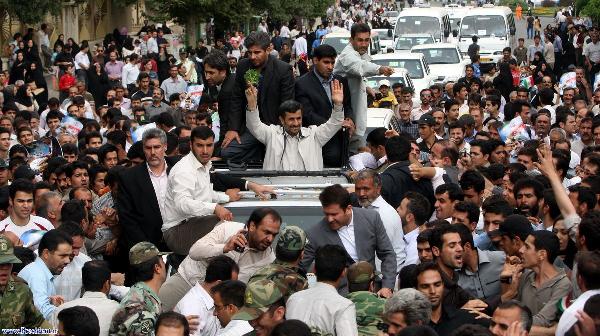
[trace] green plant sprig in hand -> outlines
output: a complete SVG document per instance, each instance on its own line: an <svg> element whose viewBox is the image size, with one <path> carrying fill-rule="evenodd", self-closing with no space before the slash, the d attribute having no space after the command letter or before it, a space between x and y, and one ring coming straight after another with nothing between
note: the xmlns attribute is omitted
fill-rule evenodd
<svg viewBox="0 0 600 336"><path fill-rule="evenodd" d="M258 70L254 69L249 69L244 75L244 79L245 79L247 83L256 87L258 85L260 74Z"/></svg>

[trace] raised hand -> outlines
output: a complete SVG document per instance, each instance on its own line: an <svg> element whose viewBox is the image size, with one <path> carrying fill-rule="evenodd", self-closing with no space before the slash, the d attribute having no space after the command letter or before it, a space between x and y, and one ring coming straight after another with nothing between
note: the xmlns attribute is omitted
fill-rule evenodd
<svg viewBox="0 0 600 336"><path fill-rule="evenodd" d="M257 88L252 85L250 85L246 88L245 93L247 101L247 108L248 110L252 111L256 110L257 106Z"/></svg>
<svg viewBox="0 0 600 336"><path fill-rule="evenodd" d="M337 80L333 80L331 83L331 98L334 105L342 105L343 103L344 96L343 89L343 85Z"/></svg>

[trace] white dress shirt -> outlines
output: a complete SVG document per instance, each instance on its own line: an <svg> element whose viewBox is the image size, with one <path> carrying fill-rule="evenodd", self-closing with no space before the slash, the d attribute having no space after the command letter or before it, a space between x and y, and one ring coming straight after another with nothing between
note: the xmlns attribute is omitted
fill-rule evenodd
<svg viewBox="0 0 600 336"><path fill-rule="evenodd" d="M150 37L147 41L148 54L149 53L155 53L157 54L159 50L158 49L158 45L156 39L152 37Z"/></svg>
<svg viewBox="0 0 600 336"><path fill-rule="evenodd" d="M122 79L123 87L126 88L128 84L133 84L137 81L140 71L139 67L136 64L128 63L127 64L123 66L122 73Z"/></svg>
<svg viewBox="0 0 600 336"><path fill-rule="evenodd" d="M80 51L80 52L76 54L74 59L75 63L75 69L78 70L86 70L89 68L90 64L90 60L88 54L82 51Z"/></svg>
<svg viewBox="0 0 600 336"><path fill-rule="evenodd" d="M370 208L374 209L378 212L383 223L384 227L392 245L393 249L396 254L397 264L397 269L399 270L403 264L406 257L406 250L405 252L406 245L402 228L401 219L396 210L383 199L381 195L372 203ZM378 257L375 264L379 267L380 263Z"/></svg>
<svg viewBox="0 0 600 336"><path fill-rule="evenodd" d="M217 334L219 336L235 336L244 335L253 331L254 329L247 321L239 320L231 320L226 327L220 330Z"/></svg>
<svg viewBox="0 0 600 336"><path fill-rule="evenodd" d="M356 249L356 244L354 231L353 212L352 217L350 223L346 226L343 227L337 230L338 235L341 240L344 247L347 252L351 258L355 261L359 261Z"/></svg>
<svg viewBox="0 0 600 336"><path fill-rule="evenodd" d="M419 262L417 246L417 238L420 232L418 227L403 236L406 242L406 258L403 266L414 264L418 264Z"/></svg>
<svg viewBox="0 0 600 336"><path fill-rule="evenodd" d="M300 56L302 54L307 54L307 43L306 39L302 36L297 38L293 46L293 52L296 56Z"/></svg>
<svg viewBox="0 0 600 336"><path fill-rule="evenodd" d="M223 193L216 192L213 189L209 174L211 167L211 162L203 165L198 161L192 151L185 156L176 164L172 168L168 177L168 186L165 200L164 213L165 211L164 222L162 229L163 232L179 224L183 221L192 217L203 216L207 216L213 214L217 203L224 203L229 201L229 197Z"/></svg>
<svg viewBox="0 0 600 336"><path fill-rule="evenodd" d="M218 319L213 314L215 308L214 301L209 293L202 287L200 283L197 283L177 304L174 309L175 312L180 313L185 316L193 315L197 315L199 320L198 328L195 333L191 333L190 335L197 336L215 336L220 328Z"/></svg>
<svg viewBox="0 0 600 336"><path fill-rule="evenodd" d="M54 328L58 328L58 319L57 317L59 312L67 308L78 306L84 306L92 309L98 318L100 329L99 336L108 336L109 331L112 318L115 312L119 308L119 303L113 300L107 298L105 294L101 292L85 292L82 297L72 301L64 303L55 310L50 321Z"/></svg>
<svg viewBox="0 0 600 336"><path fill-rule="evenodd" d="M92 260L90 257L80 252L78 255L74 257L72 261L65 267L60 275L55 276L54 282L56 295L62 295L66 303L67 302L80 298L82 293L82 269L85 263Z"/></svg>
<svg viewBox="0 0 600 336"><path fill-rule="evenodd" d="M164 220L165 216L165 211L164 209L168 183L167 168L166 161L165 164L164 169L159 175L155 175L147 164L149 174L157 199L161 216Z"/></svg>
<svg viewBox="0 0 600 336"><path fill-rule="evenodd" d="M341 336L349 336L358 335L355 306L353 302L339 295L335 287L322 282L317 282L314 286L305 290L292 294L288 300L286 306L286 319L297 319L302 321L312 328L317 328L324 333Z"/></svg>

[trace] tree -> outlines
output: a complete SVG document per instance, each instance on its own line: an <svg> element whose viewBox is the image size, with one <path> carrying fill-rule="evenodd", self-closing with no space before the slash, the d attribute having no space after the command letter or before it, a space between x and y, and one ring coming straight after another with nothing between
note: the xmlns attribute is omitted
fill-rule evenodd
<svg viewBox="0 0 600 336"><path fill-rule="evenodd" d="M57 15L59 13L61 6L61 1L55 0L37 0L33 1L25 0L21 0L17 1L13 0L0 0L0 9L4 10L9 13L9 14L18 18L20 22L27 25L38 24L42 22L47 14Z"/></svg>
<svg viewBox="0 0 600 336"><path fill-rule="evenodd" d="M578 1L577 2L577 7L581 10L581 14L588 16L592 19L594 23L597 23L600 19L600 0L580 0Z"/></svg>

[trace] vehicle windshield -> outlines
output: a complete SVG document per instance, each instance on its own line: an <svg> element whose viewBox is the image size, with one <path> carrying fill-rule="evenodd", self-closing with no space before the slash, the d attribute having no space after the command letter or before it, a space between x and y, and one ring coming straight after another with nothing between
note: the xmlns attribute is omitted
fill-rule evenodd
<svg viewBox="0 0 600 336"><path fill-rule="evenodd" d="M395 28L396 30L395 32L397 36L405 34L431 34L435 37L441 35L441 25L439 19L434 17L416 16L412 16L408 17L401 17L398 19L398 23Z"/></svg>
<svg viewBox="0 0 600 336"><path fill-rule="evenodd" d="M349 42L350 38L351 37L342 37L338 36L334 37L329 37L325 36L323 43L331 46L335 49L338 54L339 55L343 50Z"/></svg>
<svg viewBox="0 0 600 336"><path fill-rule="evenodd" d="M393 37L393 33L389 34L387 29L383 30L376 30L376 32L378 35L380 40L393 40L394 36Z"/></svg>
<svg viewBox="0 0 600 336"><path fill-rule="evenodd" d="M432 43L434 43L433 37L429 36L412 37L406 36L399 36L396 42L395 49L396 50L410 50L413 46L418 45Z"/></svg>
<svg viewBox="0 0 600 336"><path fill-rule="evenodd" d="M306 206L302 205L290 206L291 205L283 206L279 205L275 201L270 207L276 210L281 216L283 220L282 228L287 225L291 225L298 226L306 231L322 220L323 217L322 206ZM256 207L227 207L232 213L236 221L246 223L251 214Z"/></svg>
<svg viewBox="0 0 600 336"><path fill-rule="evenodd" d="M384 59L382 60L373 60L373 63L384 66L388 66L394 68L405 68L408 72L411 78L415 79L419 79L424 78L423 68L420 60L416 59Z"/></svg>
<svg viewBox="0 0 600 336"><path fill-rule="evenodd" d="M456 17L454 18L450 18L450 24L451 30L459 30L460 26L459 26L461 19L462 18Z"/></svg>
<svg viewBox="0 0 600 336"><path fill-rule="evenodd" d="M454 48L434 48L430 49L425 49L413 50L414 53L422 53L427 61L428 64L455 64L460 63L460 59L457 50Z"/></svg>
<svg viewBox="0 0 600 336"><path fill-rule="evenodd" d="M476 34L479 38L492 36L497 37L506 37L506 27L504 17L497 15L485 15L481 16L467 16L462 19L460 37L470 37Z"/></svg>
<svg viewBox="0 0 600 336"><path fill-rule="evenodd" d="M379 86L379 82L384 79L389 80L389 81L392 86L397 83L400 83L407 87L407 84L404 77L396 77L392 76L388 77L382 76L374 76L372 77L368 77L367 80L367 85L372 88L376 90L378 90Z"/></svg>

